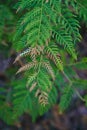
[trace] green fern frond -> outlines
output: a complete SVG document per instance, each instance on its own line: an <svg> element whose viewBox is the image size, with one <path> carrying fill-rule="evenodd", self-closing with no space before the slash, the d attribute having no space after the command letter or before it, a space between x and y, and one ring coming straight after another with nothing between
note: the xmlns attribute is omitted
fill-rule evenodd
<svg viewBox="0 0 87 130"><path fill-rule="evenodd" d="M29 92L26 87L25 85L26 83L26 79L23 79L20 83L22 84L19 85L19 81L16 82L16 84L14 84L14 93L15 91L13 100L14 110L14 119L21 115L25 112L28 110L26 109L32 109L31 99L30 96Z"/></svg>
<svg viewBox="0 0 87 130"><path fill-rule="evenodd" d="M48 110L50 107L51 106L56 102L56 99L57 93L54 87L50 88L53 90L48 92L50 93L48 93L46 88L43 90L41 90L42 87L39 88L39 86L37 87L36 85L36 88L32 91L30 91L28 87L27 89L25 85L26 83L26 79L23 79L20 85L18 82L19 82L19 81L14 84L14 93L15 91L14 96L13 102L14 108L14 119L15 119L21 115L25 112L29 112L32 116L34 120L38 115L42 115L44 112L48 111ZM37 107L36 111L33 109ZM51 95L54 98L50 98ZM37 85L39 84L34 84Z"/></svg>
<svg viewBox="0 0 87 130"><path fill-rule="evenodd" d="M77 8L76 9L79 16L84 22L87 22L87 1L86 0L80 1L82 0L76 0Z"/></svg>
<svg viewBox="0 0 87 130"><path fill-rule="evenodd" d="M64 46L64 47L68 52L71 56L72 55L73 58L76 59L77 59L76 53L75 52L74 45L72 39L72 37L67 33L62 30L57 30L59 31L54 31L54 34L53 34L56 40L59 44Z"/></svg>
<svg viewBox="0 0 87 130"><path fill-rule="evenodd" d="M50 38L50 34L51 26L49 21L49 17L48 19L47 15L45 15L46 11L45 13L46 10L43 2L43 0L40 5L40 7L36 7L25 15L23 19L22 17L19 22L22 27L19 28L16 34L15 39L18 37L24 32L27 37L26 45L34 46L38 44L41 45L45 43L46 43L46 41ZM35 19L34 20L34 21L31 20Z"/></svg>
<svg viewBox="0 0 87 130"><path fill-rule="evenodd" d="M61 111L63 111L68 108L68 107L70 104L73 94L73 90L71 86L68 86L63 89L62 97L61 97L59 106Z"/></svg>
<svg viewBox="0 0 87 130"><path fill-rule="evenodd" d="M13 124L14 122L13 118L12 120L13 112L11 107L8 103L4 102L3 103L2 105L1 103L0 110L0 118L5 122L8 124Z"/></svg>
<svg viewBox="0 0 87 130"><path fill-rule="evenodd" d="M81 38L80 32L79 34L79 29L80 27L79 22L76 17L76 15L72 14L72 12L67 8L68 9L64 8L61 13L59 18L58 19L58 23L61 23L62 25L62 27L63 25L67 33L68 32L73 38L75 44L78 40L79 42Z"/></svg>
<svg viewBox="0 0 87 130"><path fill-rule="evenodd" d="M40 0L38 0L39 1L37 2L38 1L36 0L28 0L26 1L22 0L18 0L20 1L16 4L15 8L17 8L17 12L21 10L22 12L22 10L31 8L36 5L36 4L42 1Z"/></svg>

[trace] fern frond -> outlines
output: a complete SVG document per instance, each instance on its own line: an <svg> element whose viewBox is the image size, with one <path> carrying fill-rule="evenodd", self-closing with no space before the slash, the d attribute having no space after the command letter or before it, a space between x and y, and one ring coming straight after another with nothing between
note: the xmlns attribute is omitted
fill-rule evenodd
<svg viewBox="0 0 87 130"><path fill-rule="evenodd" d="M59 55L59 51L57 46L55 45L49 44L46 48L45 53L46 51L47 56L52 60L53 60L53 61L56 65L58 68L58 69L62 71L63 69L63 65L61 60L59 56L57 55Z"/></svg>
<svg viewBox="0 0 87 130"><path fill-rule="evenodd" d="M14 63L18 61L21 57L25 57L25 56L29 55L29 54L31 50L30 48L26 50L18 55L15 60Z"/></svg>
<svg viewBox="0 0 87 130"><path fill-rule="evenodd" d="M30 92L36 87L37 83L36 81L35 83L33 83L29 90Z"/></svg>
<svg viewBox="0 0 87 130"><path fill-rule="evenodd" d="M69 105L71 101L73 94L73 88L70 86L66 86L68 87L63 88L63 92L61 97L59 106L61 111L63 111L68 108Z"/></svg>
<svg viewBox="0 0 87 130"><path fill-rule="evenodd" d="M38 99L40 104L44 106L43 107L47 106L48 103L49 105L48 100L48 94L46 92L42 91L39 93Z"/></svg>
<svg viewBox="0 0 87 130"><path fill-rule="evenodd" d="M68 52L71 56L72 55L73 58L76 59L77 59L77 58L74 47L73 40L72 42L72 38L69 34L68 36L68 33L64 32L66 31L60 30L58 31L54 31L54 34L53 34L56 39L56 40L59 44L64 46L64 47Z"/></svg>
<svg viewBox="0 0 87 130"><path fill-rule="evenodd" d="M50 64L49 62L43 62L43 67L46 68L49 73L52 77L53 80L55 80L55 77L53 69Z"/></svg>
<svg viewBox="0 0 87 130"><path fill-rule="evenodd" d="M61 23L63 27L64 25L64 27L66 31L67 32L73 37L74 43L77 43L75 42L80 41L81 37L80 32L79 34L79 29L80 27L79 22L76 18L76 15L72 14L72 13L68 8L66 9L67 8L63 9L61 13L59 18L58 19L59 25Z"/></svg>
<svg viewBox="0 0 87 130"><path fill-rule="evenodd" d="M33 80L34 81L36 79L37 73L36 73L29 75L28 80L26 85L27 89L30 84L30 82L31 84Z"/></svg>
<svg viewBox="0 0 87 130"><path fill-rule="evenodd" d="M52 84L51 80L50 79L50 75L49 77L48 73L46 73L42 68L42 71L40 71L39 76L40 77L44 78L43 79L43 83L45 84L44 88L43 86L41 87L45 92L45 90L49 92L51 88ZM45 82L44 83L44 81L45 81Z"/></svg>
<svg viewBox="0 0 87 130"><path fill-rule="evenodd" d="M26 82L26 79L22 79L24 80L21 80L20 85L18 80L16 83L15 85L14 83L14 93L15 91L13 100L14 110L14 119L15 119L21 115L25 112L26 112L28 108L31 109L32 109L31 98L30 97L29 90L28 92L25 86Z"/></svg>
<svg viewBox="0 0 87 130"><path fill-rule="evenodd" d="M28 70L32 68L38 64L36 62L32 62L30 63L29 63L25 65L18 70L16 74L20 73L20 72Z"/></svg>
<svg viewBox="0 0 87 130"><path fill-rule="evenodd" d="M76 0L76 9L79 16L83 21L87 22L87 1L86 0L80 1L82 0Z"/></svg>
<svg viewBox="0 0 87 130"><path fill-rule="evenodd" d="M75 46L77 42L81 40L81 36L79 31L80 27L79 21L78 17L79 15L85 19L86 15L80 12L83 12L81 11L79 12L81 1L73 0L72 1L68 0L63 1L61 0L20 0L17 6L17 12L23 12L24 14L20 19L18 22L17 29L16 33L14 37L14 45L16 49L22 51L21 54L18 55L15 61L22 57L29 56L27 57L26 58L28 63L23 66L19 69L17 73L24 71L26 72L25 75L26 79L25 84L15 87L17 89L15 93L14 108L14 109L18 113L15 115L19 116L25 112L27 111L31 113L33 119L47 111L56 101L57 95L57 91L53 84L55 82L56 76L57 71L58 71L58 75L61 71L63 74L63 69L64 69L62 61L61 50L66 51L76 60L77 60L77 56L75 50ZM70 85L68 86L63 88L63 94L60 101L60 106L61 110L62 110L68 107L70 101L73 94L73 90L70 83ZM61 79L62 82L65 83L63 77L64 76L58 76L59 80ZM77 73L71 72L71 78L73 81L73 75ZM30 48L30 50L25 50L25 47L26 48ZM36 106L36 112L34 109ZM69 75L67 70L66 74L67 73ZM25 51L23 52L24 49ZM20 90L22 91L17 91Z"/></svg>
<svg viewBox="0 0 87 130"><path fill-rule="evenodd" d="M14 122L13 118L12 120L13 112L11 107L8 103L4 102L3 103L2 105L1 103L0 110L0 118L5 122L8 124L13 124Z"/></svg>
<svg viewBox="0 0 87 130"><path fill-rule="evenodd" d="M16 34L15 39L19 37L23 32L27 35L27 44L25 45L29 45L33 47L38 44L39 45L44 45L42 44L46 43L47 39L51 38L50 37L51 26L49 20L48 16L44 14L47 12L45 12L46 10L44 5L44 1L42 0L40 3L40 7L36 7L25 15L24 18L20 19L19 23L20 23L18 26L22 24L22 27L20 26ZM34 22L33 20L34 18Z"/></svg>
<svg viewBox="0 0 87 130"><path fill-rule="evenodd" d="M26 83L26 79L24 79L22 80L20 81L22 82L18 81L17 80L16 84L14 84L14 93L15 91L14 96L13 102L14 108L14 119L15 119L21 115L25 112L29 112L32 116L34 121L34 119L39 115L41 115L45 112L49 110L48 109L56 102L57 93L55 87L52 87L50 91L49 92L48 94L46 87L44 90L41 90L42 87L40 88L36 86L36 88L32 91L31 92L29 91L28 90L25 85ZM52 95L52 99L51 97ZM35 109L36 107L36 111Z"/></svg>
<svg viewBox="0 0 87 130"><path fill-rule="evenodd" d="M20 1L16 4L15 8L17 8L17 9L16 13L17 12L21 10L22 12L22 10L31 8L37 4L37 0L28 0L26 1L22 0L18 0ZM39 3L41 0L38 0Z"/></svg>

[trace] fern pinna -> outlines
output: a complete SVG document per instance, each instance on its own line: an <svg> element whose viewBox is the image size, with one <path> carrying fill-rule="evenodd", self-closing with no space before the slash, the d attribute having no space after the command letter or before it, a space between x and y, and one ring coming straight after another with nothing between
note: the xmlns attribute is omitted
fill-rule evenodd
<svg viewBox="0 0 87 130"><path fill-rule="evenodd" d="M25 0L19 0L15 7L17 9L16 13L20 13L21 17L18 22L17 27L16 33L14 37L14 45L13 45L17 52L21 52L20 53L15 60L14 63L21 59L21 58L26 57L26 61L27 63L20 68L17 72L17 74L24 71L25 73L23 79L16 84L14 90L15 90L13 104L14 104L14 108L15 116L17 117L24 113L24 112L28 112L32 115L33 119L47 111L55 102L56 104L57 96L57 88L55 87L55 83L56 79L59 80L57 77L60 77L60 73L66 77L69 82L69 85L65 86L64 91L62 96L63 96L60 101L60 106L61 110L68 106L68 102L71 102L67 99L73 94L74 88L71 88L73 83L69 79L65 73L65 68L63 63L62 62L62 51L67 52L76 62L77 58L77 55L75 51L75 47L77 42L81 41L81 36L79 31L80 29L80 25L79 23L82 19L82 22L87 22L87 1L85 0L84 1L78 0ZM80 97L79 93L78 96Z"/></svg>

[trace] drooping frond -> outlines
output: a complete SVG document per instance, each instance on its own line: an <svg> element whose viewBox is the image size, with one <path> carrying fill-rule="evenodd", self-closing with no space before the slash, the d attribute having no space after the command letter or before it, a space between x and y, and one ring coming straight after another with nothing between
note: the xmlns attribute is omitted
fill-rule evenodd
<svg viewBox="0 0 87 130"><path fill-rule="evenodd" d="M16 6L17 10L17 14L18 12L22 12L24 14L19 20L17 25L17 29L16 33L14 37L14 46L16 50L22 52L16 57L15 62L24 57L28 63L23 66L19 69L17 73L19 73L23 71L25 71L24 77L26 77L26 79L22 85L17 85L17 90L16 92L15 90L14 109L15 111L17 116L19 116L25 112L31 111L30 112L31 116L32 114L33 119L47 111L56 101L57 95L57 91L54 85L55 80L58 76L58 80L60 80L61 78L61 82L65 83L63 76L60 77L60 75L56 75L58 72L58 74L62 72L61 76L62 74L64 74L65 69L63 66L62 59L61 50L65 51L63 52L68 52L73 58L73 59L77 60L77 56L75 50L76 43L81 40L79 18L77 17L84 17L85 20L86 14L85 12L85 14L80 10L81 6L81 1L75 0L69 1L71 0L64 0L66 1L58 0L19 0L18 4ZM71 88L71 84L69 84L68 87L64 87L63 90L62 96L60 102L60 106L61 110L62 110L68 107L70 101L73 93L73 89ZM71 78L73 81L73 75L77 73L71 71L71 69L69 69L71 72ZM65 74L64 76L69 80ZM60 82L58 81L58 85L60 85ZM34 109L36 106L36 112ZM83 5L86 7L84 4L82 5L83 8ZM67 74L68 76L68 72L67 70ZM86 8L85 11L86 13Z"/></svg>
<svg viewBox="0 0 87 130"><path fill-rule="evenodd" d="M64 47L68 52L71 56L72 55L73 58L76 59L77 59L76 53L75 52L74 45L72 39L72 37L67 33L62 30L58 30L60 31L54 31L54 32L53 36L60 45L64 46Z"/></svg>
<svg viewBox="0 0 87 130"><path fill-rule="evenodd" d="M66 31L67 33L68 31L69 35L71 35L73 38L74 43L77 43L75 42L80 41L81 37L81 36L79 32L80 24L79 26L79 21L77 19L76 15L72 14L72 12L67 8L68 9L64 8L61 13L60 16L59 18L58 16L58 22L62 24L62 27L63 25Z"/></svg>
<svg viewBox="0 0 87 130"><path fill-rule="evenodd" d="M49 21L49 17L45 14L47 13L45 7L46 9L45 4L43 0L37 3L39 3L39 6L36 7L32 10L27 13L26 14L23 18L19 21L20 27L18 27L18 30L15 36L15 38L18 37L24 32L25 35L27 35L26 43L26 47L28 45L32 46L41 45L45 44L46 42L50 37L51 26Z"/></svg>
<svg viewBox="0 0 87 130"><path fill-rule="evenodd" d="M27 87L25 86L26 82L26 79L22 79L24 80L20 80L22 81L20 85L19 83L18 85L19 81L16 82L16 84L14 84L14 97L13 101L14 109L14 119L15 119L25 112L29 112L32 116L34 118L35 118L39 115L41 115L51 107L49 106L52 106L56 101L57 93L55 87L53 87L49 88L48 86L45 86L45 88L42 88L42 84L45 82L41 81L40 80L40 79L37 80L37 84L36 82L32 83L32 85ZM48 79L47 80L48 75L45 77L46 76L42 77L44 81L45 78L46 80L46 85L48 84L51 85L51 84ZM34 80L35 80L37 79L33 78L30 83ZM37 107L36 112L34 109ZM52 97L52 98L49 97L53 96ZM46 88L48 87L48 89ZM41 74L40 75L41 77Z"/></svg>

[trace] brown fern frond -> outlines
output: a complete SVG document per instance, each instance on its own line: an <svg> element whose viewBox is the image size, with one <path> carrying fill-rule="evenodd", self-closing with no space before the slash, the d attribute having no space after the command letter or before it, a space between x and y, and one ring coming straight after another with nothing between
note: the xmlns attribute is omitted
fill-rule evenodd
<svg viewBox="0 0 87 130"><path fill-rule="evenodd" d="M33 83L29 90L31 93L33 91L37 84L37 82L36 82L34 83Z"/></svg>
<svg viewBox="0 0 87 130"><path fill-rule="evenodd" d="M42 94L40 100L39 98L39 103L44 106L45 106L50 103L48 101L48 97L46 97L46 96Z"/></svg>
<svg viewBox="0 0 87 130"><path fill-rule="evenodd" d="M57 66L58 63L60 63L60 67L62 71L62 69L63 63L61 59L61 57L59 53L55 55L55 56L51 54L48 52L46 52L46 57L49 59Z"/></svg>
<svg viewBox="0 0 87 130"><path fill-rule="evenodd" d="M55 65L56 63L54 56L48 52L46 52L46 57L54 62Z"/></svg>
<svg viewBox="0 0 87 130"><path fill-rule="evenodd" d="M35 66L36 68L37 62L32 62L30 63L29 63L25 65L18 70L16 74L17 74L23 71L30 69Z"/></svg>
<svg viewBox="0 0 87 130"><path fill-rule="evenodd" d="M37 73L35 73L30 75L29 74L28 80L26 84L27 89L28 88L30 84L31 83L36 79L37 75Z"/></svg>
<svg viewBox="0 0 87 130"><path fill-rule="evenodd" d="M15 63L16 62L22 57L26 56L30 54L31 48L28 49L19 54L16 58L14 62Z"/></svg>
<svg viewBox="0 0 87 130"><path fill-rule="evenodd" d="M55 64L56 64L56 60L54 56L48 52L46 52L46 54L47 58L53 61L54 63ZM60 58L60 54L57 54L56 57Z"/></svg>
<svg viewBox="0 0 87 130"><path fill-rule="evenodd" d="M44 106L46 106L48 103L49 105L48 100L48 94L46 92L42 91L41 92L38 97L39 103Z"/></svg>
<svg viewBox="0 0 87 130"><path fill-rule="evenodd" d="M46 68L46 69L49 73L51 76L54 81L55 79L55 75L52 67L51 66L49 62L43 62L43 67Z"/></svg>
<svg viewBox="0 0 87 130"><path fill-rule="evenodd" d="M38 97L41 93L40 89L37 89L36 94L35 92L35 97Z"/></svg>
<svg viewBox="0 0 87 130"><path fill-rule="evenodd" d="M39 89L38 89L35 94L35 97L37 97L39 102L41 105L46 106L48 103L49 105L48 100L48 94L46 92L42 91Z"/></svg>
<svg viewBox="0 0 87 130"><path fill-rule="evenodd" d="M43 91L42 93L47 97L48 97L48 94L47 93Z"/></svg>
<svg viewBox="0 0 87 130"><path fill-rule="evenodd" d="M30 55L33 61L35 61L37 54L38 56L38 51L36 47L32 48L32 49L30 53Z"/></svg>
<svg viewBox="0 0 87 130"><path fill-rule="evenodd" d="M13 63L14 64L20 59L20 55L18 55Z"/></svg>
<svg viewBox="0 0 87 130"><path fill-rule="evenodd" d="M41 54L42 52L43 54L44 46L41 46L37 45L37 46L31 49L30 55L33 60L35 60L36 56Z"/></svg>
<svg viewBox="0 0 87 130"><path fill-rule="evenodd" d="M37 45L39 46L37 46L38 52L43 53L44 48L43 44L42 46Z"/></svg>

